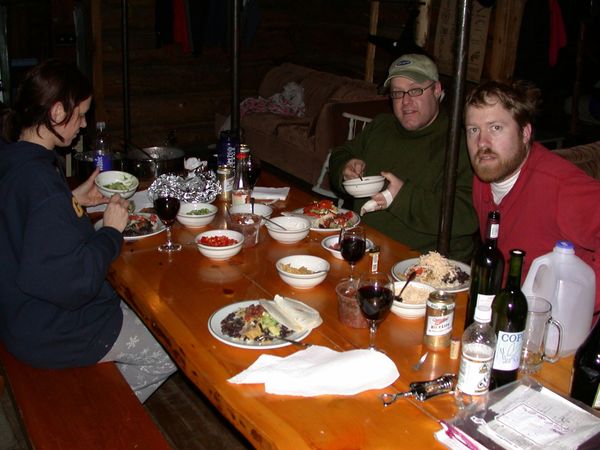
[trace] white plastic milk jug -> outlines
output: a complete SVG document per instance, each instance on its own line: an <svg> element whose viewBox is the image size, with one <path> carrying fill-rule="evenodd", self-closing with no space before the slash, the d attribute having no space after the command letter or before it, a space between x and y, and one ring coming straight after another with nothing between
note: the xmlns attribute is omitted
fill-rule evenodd
<svg viewBox="0 0 600 450"><path fill-rule="evenodd" d="M552 252L536 258L533 262L521 290L526 295L536 295L547 299L552 305L552 317L562 324L564 331L560 355L564 356L575 351L589 334L592 322L595 302L595 274L592 268L575 254L573 244L568 241L558 241ZM555 327L549 327L546 343L546 351L551 352L556 348L557 340L557 333Z"/></svg>

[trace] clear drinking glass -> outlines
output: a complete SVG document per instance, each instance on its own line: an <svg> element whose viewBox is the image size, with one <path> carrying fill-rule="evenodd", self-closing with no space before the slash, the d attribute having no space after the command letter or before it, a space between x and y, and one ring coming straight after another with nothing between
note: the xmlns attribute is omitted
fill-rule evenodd
<svg viewBox="0 0 600 450"><path fill-rule="evenodd" d="M154 208L158 216L166 227L167 233L167 241L158 247L158 250L162 252L176 252L181 250L182 248L181 244L173 243L171 239L171 228L176 219L180 205L180 201L177 197L167 194L162 194L158 193L154 199Z"/></svg>
<svg viewBox="0 0 600 450"><path fill-rule="evenodd" d="M342 228L340 232L340 251L342 256L350 265L351 270L350 273L350 278L354 278L354 267L359 260L360 262L366 251L366 236L365 229L361 226L356 226L351 228Z"/></svg>
<svg viewBox="0 0 600 450"><path fill-rule="evenodd" d="M369 349L374 350L378 350L375 346L375 337L379 323L384 320L392 306L393 300L393 283L389 275L384 272L372 272L361 275L358 282L357 297L361 311L367 320L369 327Z"/></svg>

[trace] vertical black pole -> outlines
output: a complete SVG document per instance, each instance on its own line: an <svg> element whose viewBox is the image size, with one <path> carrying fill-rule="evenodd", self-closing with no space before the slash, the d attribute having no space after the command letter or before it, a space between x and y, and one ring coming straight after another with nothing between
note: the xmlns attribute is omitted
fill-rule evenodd
<svg viewBox="0 0 600 450"><path fill-rule="evenodd" d="M472 4L472 0L459 0L457 6L457 15L456 38L454 66L454 75L452 89L452 99L450 125L448 132L443 189L437 248L438 252L447 256L449 252L453 216L457 169L460 147L464 94L465 89L470 25L470 19Z"/></svg>
<svg viewBox="0 0 600 450"><path fill-rule="evenodd" d="M231 131L240 139L240 91L239 68L239 56L240 28L241 0L232 0L232 10L230 15L231 19L231 28L232 32L231 39L231 118Z"/></svg>
<svg viewBox="0 0 600 450"><path fill-rule="evenodd" d="M128 45L128 5L127 0L122 0L122 64L123 96L123 123L124 151L128 150L131 138L130 131L130 107L129 84Z"/></svg>

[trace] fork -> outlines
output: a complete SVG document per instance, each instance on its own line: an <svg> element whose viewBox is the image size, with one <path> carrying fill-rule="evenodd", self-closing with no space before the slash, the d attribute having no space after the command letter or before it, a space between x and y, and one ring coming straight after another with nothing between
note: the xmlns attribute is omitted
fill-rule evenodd
<svg viewBox="0 0 600 450"><path fill-rule="evenodd" d="M417 362L417 363L412 366L412 368L414 371L418 371L424 363L426 359L428 356L428 352L425 352L420 358Z"/></svg>
<svg viewBox="0 0 600 450"><path fill-rule="evenodd" d="M276 339L284 341L303 348L307 348L313 345L313 344L294 340L283 337L278 337L274 339Z"/></svg>

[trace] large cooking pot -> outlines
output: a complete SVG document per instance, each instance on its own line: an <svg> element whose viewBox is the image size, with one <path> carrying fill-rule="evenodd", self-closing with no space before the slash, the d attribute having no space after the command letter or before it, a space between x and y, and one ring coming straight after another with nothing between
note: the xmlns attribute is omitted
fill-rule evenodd
<svg viewBox="0 0 600 450"><path fill-rule="evenodd" d="M154 179L161 175L170 173L177 174L183 174L184 170L184 151L180 149L172 147L149 147L142 150L133 148L128 151L125 162L126 166L126 171L136 176L140 181Z"/></svg>

